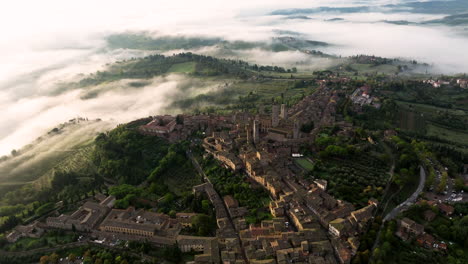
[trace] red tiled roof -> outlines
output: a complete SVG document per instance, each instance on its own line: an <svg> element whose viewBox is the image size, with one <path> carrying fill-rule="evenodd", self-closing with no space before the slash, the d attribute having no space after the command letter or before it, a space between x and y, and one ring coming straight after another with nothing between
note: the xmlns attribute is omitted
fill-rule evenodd
<svg viewBox="0 0 468 264"><path fill-rule="evenodd" d="M439 205L439 209L448 215L449 215L453 214L454 210L454 207L451 206L443 203Z"/></svg>

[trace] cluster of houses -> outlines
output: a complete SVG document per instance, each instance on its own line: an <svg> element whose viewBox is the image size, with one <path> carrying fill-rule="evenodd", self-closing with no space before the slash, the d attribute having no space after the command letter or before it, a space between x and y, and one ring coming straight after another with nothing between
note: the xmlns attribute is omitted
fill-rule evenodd
<svg viewBox="0 0 468 264"><path fill-rule="evenodd" d="M372 106L376 108L380 108L381 104L379 98L376 97L371 95L372 90L370 86L366 85L363 86L355 89L353 93L349 96L350 100L353 102L355 106L361 107L365 105L367 105Z"/></svg>
<svg viewBox="0 0 468 264"><path fill-rule="evenodd" d="M419 224L412 220L408 218L404 218L398 221L398 229L396 233L396 236L405 241L407 241L414 238L419 245L428 249L441 250L447 250L447 244L442 241L437 241L432 235L425 232L423 225ZM424 214L426 219L435 217L432 211L429 211Z"/></svg>
<svg viewBox="0 0 468 264"><path fill-rule="evenodd" d="M293 154L298 153L301 145L315 136L320 127L335 124L336 105L338 98L337 92L322 86L317 92L306 97L297 104L289 108L286 104L273 104L268 114L261 105L256 113L235 113L229 116L193 116L181 115L176 118L156 117L140 129L144 133L148 133L169 139L180 139L196 130L202 130L207 134L202 143L207 155L211 155L227 168L236 171L242 170L255 182L268 190L272 199L269 210L275 219L262 222L261 226L247 225L244 216L248 213L247 208L241 208L232 196L220 197L209 182L194 187L195 192L207 195L216 210L218 228L217 232L219 257L223 263L287 263L308 261L312 263L349 263L359 246L358 237L373 217L377 202L373 200L366 207L356 210L352 204L334 198L326 192L327 181L308 182L301 177L294 168ZM311 122L315 123L315 128L308 132L301 131L301 125ZM169 131L162 133L148 130L157 123L158 131ZM358 96L365 96L371 91L363 88ZM164 130L159 127L165 123L169 128ZM175 119L180 121L172 128Z"/></svg>
<svg viewBox="0 0 468 264"><path fill-rule="evenodd" d="M407 241L413 239L417 242L417 244L428 249L432 249L438 251L447 251L447 244L443 241L439 241L432 235L426 232L423 225L417 223L411 219L406 217L398 220L398 228L396 233L397 237L398 237L404 241ZM429 201L421 200L417 202L420 205L428 205L448 217L452 216L455 210L453 206L445 203L441 203L434 201ZM433 210L429 209L424 212L424 221L431 222L438 216Z"/></svg>
<svg viewBox="0 0 468 264"><path fill-rule="evenodd" d="M439 88L443 86L450 85L451 83L451 81L446 80L439 80L441 79L436 80L432 79L427 79L429 80L424 80L423 82L431 85L435 88ZM452 81L457 83L456 84L460 87L466 89L468 88L468 79L464 79L460 78L458 79L453 79Z"/></svg>
<svg viewBox="0 0 468 264"><path fill-rule="evenodd" d="M430 79L428 80L424 80L423 82L431 85L435 88L439 88L443 86L444 85L449 85L450 83L449 81L441 80L436 80Z"/></svg>
<svg viewBox="0 0 468 264"><path fill-rule="evenodd" d="M468 87L468 79L457 79L457 84L462 88L467 89Z"/></svg>
<svg viewBox="0 0 468 264"><path fill-rule="evenodd" d="M333 248L328 239L326 233L317 230L318 227L305 229L295 232L290 231L285 224L286 219L281 217L270 220L263 220L259 226L251 226L247 229L240 231L240 237L244 246L245 254L251 263L278 263L283 264L295 262L310 263L336 263ZM275 259L270 257L275 255Z"/></svg>

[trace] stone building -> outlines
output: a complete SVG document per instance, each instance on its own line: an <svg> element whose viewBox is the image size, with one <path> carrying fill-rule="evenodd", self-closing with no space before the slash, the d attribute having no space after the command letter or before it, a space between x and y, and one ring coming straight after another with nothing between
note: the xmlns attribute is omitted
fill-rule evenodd
<svg viewBox="0 0 468 264"><path fill-rule="evenodd" d="M176 219L172 219L167 215L145 211L142 209L136 210L132 207L125 210L116 209L112 210L101 224L99 228L101 231L145 237L159 236L172 237L177 236L183 226Z"/></svg>
<svg viewBox="0 0 468 264"><path fill-rule="evenodd" d="M279 114L280 108L279 110L279 105L275 104L273 105L272 106L272 114L271 121L272 119L271 126L273 127L277 127L279 124Z"/></svg>

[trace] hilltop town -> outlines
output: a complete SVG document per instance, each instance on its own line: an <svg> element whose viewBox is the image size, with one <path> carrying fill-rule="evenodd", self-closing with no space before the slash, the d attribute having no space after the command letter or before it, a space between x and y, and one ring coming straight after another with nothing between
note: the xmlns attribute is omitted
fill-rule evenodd
<svg viewBox="0 0 468 264"><path fill-rule="evenodd" d="M113 252L126 260L147 263L156 256L165 261L195 263L255 263L264 264L309 263L378 263L389 260L389 252L406 247L405 252L420 251L439 259L457 254L461 239L455 234L439 230L440 223L462 230L468 180L463 140L459 143L453 141L452 134L466 126L465 111L457 99L444 95L444 100L437 98L434 89L443 94L466 91L466 80L458 77L402 81L387 77L380 80L362 81L330 71L316 72L313 79L303 80L288 79L296 93L261 100L259 95L251 92L237 103L214 111L194 111L176 115L159 115L138 119L96 136L93 149L87 145L78 158L67 160L73 169L53 170L50 189L39 192L41 202L31 202L26 206L7 208L18 213L3 225L5 256L14 258L17 251L28 257L52 252L41 257L43 263L87 263L85 259L101 259L102 252ZM10 204L28 199L28 189L21 189L6 196ZM66 255L72 248L81 248L82 259ZM43 251L36 241L51 246L50 251ZM262 77L252 77L251 83L266 82ZM75 120L84 126L90 122L86 117ZM430 102L438 102L436 111L426 106ZM60 128L48 133L49 138L60 134ZM434 134L433 128L444 129L444 133ZM227 82L222 89L231 89Z"/></svg>

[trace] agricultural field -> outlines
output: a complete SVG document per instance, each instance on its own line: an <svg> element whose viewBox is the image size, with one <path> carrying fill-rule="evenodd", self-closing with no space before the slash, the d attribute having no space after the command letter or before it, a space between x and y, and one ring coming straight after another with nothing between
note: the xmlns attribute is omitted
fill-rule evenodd
<svg viewBox="0 0 468 264"><path fill-rule="evenodd" d="M271 79L273 80L247 81L242 81L233 83L229 88L236 91L241 95L246 96L250 93L254 96L256 101L263 102L271 102L272 98L279 100L284 100L287 104L290 100L291 105L295 99L296 100L302 97L302 95L307 95L312 93L315 89L311 85L307 85L302 88L295 88L295 80L277 80Z"/></svg>
<svg viewBox="0 0 468 264"><path fill-rule="evenodd" d="M430 117L434 117L441 114L445 114L461 117L465 120L468 120L468 114L466 111L459 109L455 109L439 107L427 104L414 103L410 102L396 101L399 107L403 109L410 110L417 112L423 113L430 116Z"/></svg>
<svg viewBox="0 0 468 264"><path fill-rule="evenodd" d="M347 160L328 160L323 162L319 167L321 167L312 172L312 177L319 179L323 179L328 181L328 192L339 199L342 199L352 203L358 207L365 206L370 198L380 199L389 176L387 169L381 162L371 157L369 157L366 164L359 162Z"/></svg>
<svg viewBox="0 0 468 264"><path fill-rule="evenodd" d="M449 141L460 143L468 146L468 132L444 128L444 127L433 124L429 124L428 126L427 124L427 136L431 136L436 137Z"/></svg>
<svg viewBox="0 0 468 264"><path fill-rule="evenodd" d="M420 114L416 112L405 110L403 110L399 112L399 119L398 126L402 129L412 131L418 133L425 133L426 126L425 117Z"/></svg>

